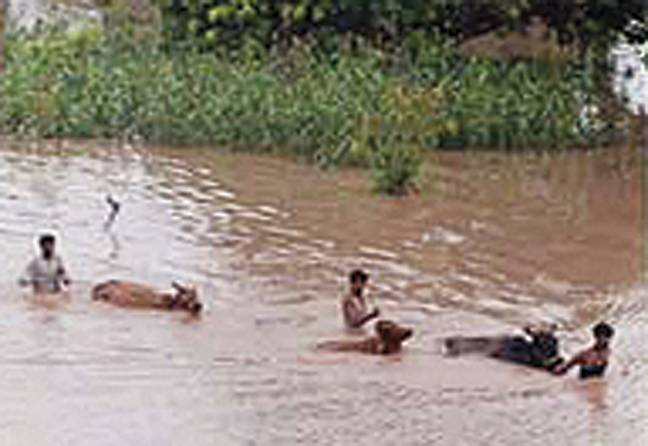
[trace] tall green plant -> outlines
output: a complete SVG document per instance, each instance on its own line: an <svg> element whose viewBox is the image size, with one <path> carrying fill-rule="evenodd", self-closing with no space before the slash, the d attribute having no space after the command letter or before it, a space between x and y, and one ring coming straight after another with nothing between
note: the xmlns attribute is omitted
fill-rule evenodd
<svg viewBox="0 0 648 446"><path fill-rule="evenodd" d="M352 138L350 155L357 160L367 159L376 191L393 195L401 195L417 189L417 183L421 174L422 155L421 151L426 142L437 137L444 123L439 119L438 112L442 103L440 89L397 85L383 92L384 109L382 115L364 115L358 128Z"/></svg>

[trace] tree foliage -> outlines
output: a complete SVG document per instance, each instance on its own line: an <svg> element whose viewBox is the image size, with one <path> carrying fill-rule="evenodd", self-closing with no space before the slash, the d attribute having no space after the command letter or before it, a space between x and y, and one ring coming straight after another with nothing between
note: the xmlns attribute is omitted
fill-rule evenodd
<svg viewBox="0 0 648 446"><path fill-rule="evenodd" d="M598 42L608 43L622 33L631 41L645 40L648 35L646 20L648 3L644 0L408 0L163 0L167 16L174 24L175 37L197 34L212 44L237 46L250 40L268 46L289 42L295 37L314 36L319 39L325 36L348 34L358 35L378 43L400 41L409 37L414 33L441 35L462 40L489 31L502 28L516 28L530 21L532 17L540 17L558 36L561 43L578 43L582 48Z"/></svg>
<svg viewBox="0 0 648 446"><path fill-rule="evenodd" d="M4 50L5 45L4 40L5 42L6 15L7 11L7 0L0 0L0 72L2 72L4 68L5 58L5 48Z"/></svg>

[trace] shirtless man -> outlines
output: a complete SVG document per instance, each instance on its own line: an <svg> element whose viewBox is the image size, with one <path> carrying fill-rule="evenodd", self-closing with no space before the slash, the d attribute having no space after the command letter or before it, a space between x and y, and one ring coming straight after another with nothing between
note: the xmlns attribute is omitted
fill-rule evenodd
<svg viewBox="0 0 648 446"><path fill-rule="evenodd" d="M20 286L31 286L35 294L50 293L59 293L63 291L63 287L70 285L70 280L60 256L56 254L55 249L56 240L54 235L50 234L43 234L39 238L40 255L33 259L28 265L23 275L19 280Z"/></svg>
<svg viewBox="0 0 648 446"><path fill-rule="evenodd" d="M358 269L352 271L349 276L350 284L350 291L342 297L341 302L342 311L345 325L348 329L356 329L360 328L369 321L378 317L380 313L378 307L369 312L367 301L364 293L369 277L367 273Z"/></svg>
<svg viewBox="0 0 648 446"><path fill-rule="evenodd" d="M614 329L608 324L604 322L600 322L594 326L592 330L595 341L592 346L580 352L568 361L556 367L553 371L557 374L566 374L573 366L580 366L579 378L584 379L594 377L602 377L608 365L610 350L609 345L610 341L614 335Z"/></svg>

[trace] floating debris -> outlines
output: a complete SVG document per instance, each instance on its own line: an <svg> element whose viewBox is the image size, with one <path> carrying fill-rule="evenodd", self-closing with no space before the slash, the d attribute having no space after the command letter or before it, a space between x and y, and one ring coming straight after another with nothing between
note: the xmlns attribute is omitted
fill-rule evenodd
<svg viewBox="0 0 648 446"><path fill-rule="evenodd" d="M112 195L108 194L106 198L106 201L110 207L110 212L106 221L104 228L106 230L110 229L110 228L116 219L120 211L121 207L121 203L115 199Z"/></svg>

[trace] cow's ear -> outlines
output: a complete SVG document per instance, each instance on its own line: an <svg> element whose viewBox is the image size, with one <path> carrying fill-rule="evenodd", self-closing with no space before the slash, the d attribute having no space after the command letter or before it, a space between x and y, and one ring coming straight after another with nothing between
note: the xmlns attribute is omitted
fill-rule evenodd
<svg viewBox="0 0 648 446"><path fill-rule="evenodd" d="M528 324L523 327L523 331L527 334L531 336L534 336L536 333L536 329L532 324Z"/></svg>
<svg viewBox="0 0 648 446"><path fill-rule="evenodd" d="M185 292L186 290L186 288L178 282L177 281L173 281L171 284L172 287L179 292Z"/></svg>

